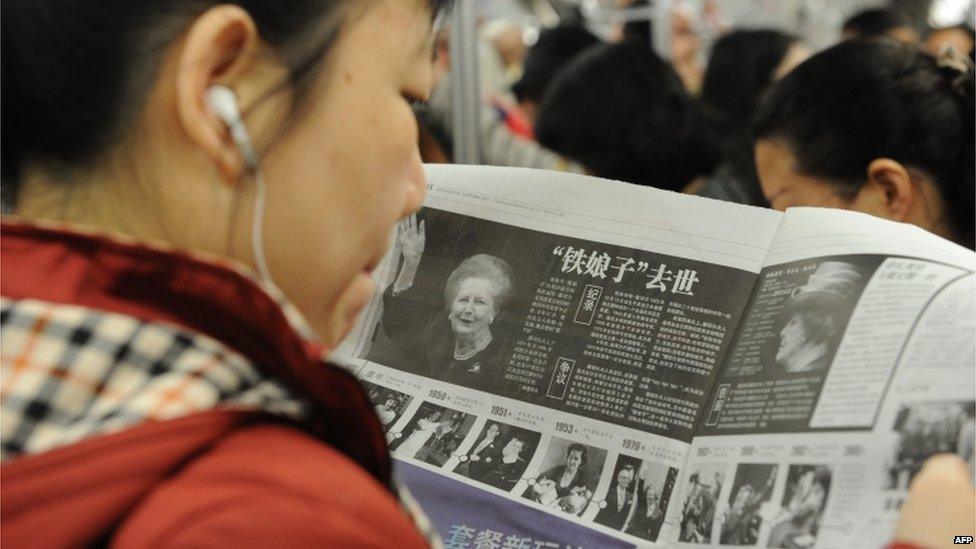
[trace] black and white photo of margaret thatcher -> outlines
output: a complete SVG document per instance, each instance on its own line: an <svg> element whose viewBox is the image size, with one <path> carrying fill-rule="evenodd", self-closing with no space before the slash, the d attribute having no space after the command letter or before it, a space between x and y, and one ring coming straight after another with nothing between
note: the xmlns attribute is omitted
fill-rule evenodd
<svg viewBox="0 0 976 549"><path fill-rule="evenodd" d="M859 269L852 264L836 261L830 261L820 264L804 286L797 287L783 309L782 318L783 324L779 334L779 341L774 361L788 373L821 371L827 368L839 344L859 293L860 282L864 278Z"/></svg>
<svg viewBox="0 0 976 549"><path fill-rule="evenodd" d="M403 258L397 278L384 294L384 330L403 354L420 365L420 372L436 379L480 390L497 391L503 375L508 348L506 335L497 329L496 320L513 296L515 283L512 268L505 260L489 254L475 254L463 260L449 275L443 290L443 308L431 318L424 318L424 312L416 305L423 300L411 295L415 276L423 258L426 235L425 222L410 218L402 224L396 243Z"/></svg>

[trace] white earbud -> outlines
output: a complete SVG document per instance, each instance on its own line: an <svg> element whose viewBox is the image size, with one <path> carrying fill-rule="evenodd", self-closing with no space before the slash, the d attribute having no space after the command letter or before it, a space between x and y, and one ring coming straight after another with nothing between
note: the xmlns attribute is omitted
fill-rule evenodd
<svg viewBox="0 0 976 549"><path fill-rule="evenodd" d="M235 143L245 160L247 167L251 170L256 169L259 163L259 158L252 144L249 134L240 114L235 93L226 86L214 85L206 91L208 103L218 117L226 124Z"/></svg>
<svg viewBox="0 0 976 549"><path fill-rule="evenodd" d="M227 126L234 142L244 158L247 168L253 173L256 185L254 206L252 220L252 251L256 265L262 278L269 283L273 283L264 253L263 236L263 224L265 205L265 185L263 177L259 169L260 159L253 146L249 134L240 114L235 93L229 88L219 85L209 87L206 93L208 103L215 113Z"/></svg>

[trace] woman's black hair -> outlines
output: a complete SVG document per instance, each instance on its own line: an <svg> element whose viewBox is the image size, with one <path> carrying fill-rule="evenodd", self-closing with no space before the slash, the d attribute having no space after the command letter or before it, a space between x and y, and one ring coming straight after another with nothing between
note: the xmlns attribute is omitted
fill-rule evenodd
<svg viewBox="0 0 976 549"><path fill-rule="evenodd" d="M788 145L796 158L796 169L803 174L823 179L831 183L842 198L852 199L865 183L867 166L877 158L889 158L922 172L932 180L944 198L948 224L963 244L973 249L974 195L974 74L971 66L964 71L939 64L934 57L916 49L888 40L851 40L830 48L812 57L795 69L774 87L758 109L754 125L754 138L779 140Z"/></svg>
<svg viewBox="0 0 976 549"><path fill-rule="evenodd" d="M671 190L680 190L697 177L710 173L720 160L717 146L707 129L701 107L685 90L673 68L642 43L625 41L619 44L599 45L585 51L559 73L543 99L535 125L535 134L540 144L583 165L594 175Z"/></svg>
<svg viewBox="0 0 976 549"><path fill-rule="evenodd" d="M640 17L636 19L627 21L622 28L622 35L624 39L637 41L651 48L653 38L653 31L652 22L650 17ZM629 6L630 10L643 8L647 11L650 7L650 0L634 0Z"/></svg>
<svg viewBox="0 0 976 549"><path fill-rule="evenodd" d="M555 74L578 54L590 47L602 41L582 25L561 25L542 30L535 44L529 49L524 60L522 76L511 88L518 101L540 101Z"/></svg>
<svg viewBox="0 0 976 549"><path fill-rule="evenodd" d="M567 459L574 452L580 453L580 457L581 461L580 465L581 467L586 465L588 458L588 449L586 446L579 443L572 443L568 446L566 454Z"/></svg>
<svg viewBox="0 0 976 549"><path fill-rule="evenodd" d="M764 29L760 30L736 30L721 37L713 46L704 77L701 93L703 102L722 116L729 126L747 124L751 119L761 96L773 80L775 72L790 48L799 39L781 31Z"/></svg>
<svg viewBox="0 0 976 549"><path fill-rule="evenodd" d="M848 18L842 25L842 31L858 37L883 37L891 30L900 27L909 25L908 21L898 12L890 9L880 8L871 8L859 12Z"/></svg>
<svg viewBox="0 0 976 549"><path fill-rule="evenodd" d="M95 3L75 0L6 0L0 9L0 78L2 82L2 147L0 159L4 206L13 205L21 173L26 163L41 162L59 168L72 168L88 163L121 139L127 123L141 107L162 60L163 52L196 16L221 2L214 0L109 0ZM245 9L254 20L261 39L272 47L289 69L287 85L291 86L299 99L339 34L340 27L356 4L347 0L224 0ZM448 0L431 0L431 6L436 14Z"/></svg>
<svg viewBox="0 0 976 549"><path fill-rule="evenodd" d="M760 29L756 30L735 30L721 37L712 48L701 91L701 98L714 122L717 133L721 136L723 157L731 174L756 205L765 203L756 173L749 126L761 96L773 82L775 72L791 47L799 40L795 37L776 30Z"/></svg>

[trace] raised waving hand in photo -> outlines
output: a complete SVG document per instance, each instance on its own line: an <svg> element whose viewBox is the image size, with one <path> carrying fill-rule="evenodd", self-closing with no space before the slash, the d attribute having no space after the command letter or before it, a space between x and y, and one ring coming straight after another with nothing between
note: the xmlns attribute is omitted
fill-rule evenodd
<svg viewBox="0 0 976 549"><path fill-rule="evenodd" d="M393 285L394 294L408 290L412 285L424 251L426 242L425 229L425 220L417 221L416 215L410 215L399 222L397 228L397 235L394 244L404 259L398 276Z"/></svg>

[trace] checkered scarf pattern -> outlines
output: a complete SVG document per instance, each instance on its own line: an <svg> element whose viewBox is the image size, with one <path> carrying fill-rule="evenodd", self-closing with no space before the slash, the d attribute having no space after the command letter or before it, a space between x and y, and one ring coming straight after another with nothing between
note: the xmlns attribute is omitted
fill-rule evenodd
<svg viewBox="0 0 976 549"><path fill-rule="evenodd" d="M150 420L172 419L218 407L258 409L297 420L305 415L308 404L291 394L280 382L264 377L252 362L212 338L168 324L138 320L129 316L83 307L29 299L15 300L0 296L0 461L38 453L77 442L92 436L124 430ZM401 506L433 549L444 546L433 524L403 484L395 480L394 484Z"/></svg>
<svg viewBox="0 0 976 549"><path fill-rule="evenodd" d="M261 410L296 420L306 416L309 404L275 379L264 376L253 362L213 338L163 322L144 321L129 316L91 308L32 299L14 300L0 295L0 463L19 456L35 454L77 442L88 437L120 431L150 420L172 419L221 407ZM315 341L316 335L302 315L275 285L256 276L252 270L230 259L199 252L179 252L223 267L251 280L278 304L290 325L304 338ZM433 549L445 547L436 529L406 487L394 475L394 487L401 506ZM176 251L166 243L137 241L121 235L108 236L57 222L35 222L38 228L65 230L164 251Z"/></svg>
<svg viewBox="0 0 976 549"><path fill-rule="evenodd" d="M24 455L40 453L96 435L119 431L147 421L172 419L219 407L259 409L294 419L302 417L307 405L287 390L280 382L264 377L253 363L214 339L170 324L143 321L130 316L82 307L28 299L15 300L3 297L0 302L0 461Z"/></svg>

